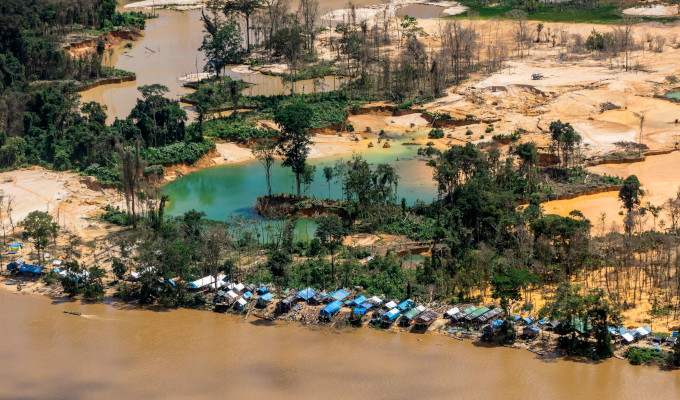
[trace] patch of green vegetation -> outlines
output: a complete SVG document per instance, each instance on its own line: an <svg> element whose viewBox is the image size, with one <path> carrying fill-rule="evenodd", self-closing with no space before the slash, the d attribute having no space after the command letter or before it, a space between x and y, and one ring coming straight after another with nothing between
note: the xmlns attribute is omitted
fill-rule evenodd
<svg viewBox="0 0 680 400"><path fill-rule="evenodd" d="M117 207L113 207L107 204L104 209L106 211L100 215L100 219L104 221L115 225L124 226L132 225L132 216L124 211L122 211Z"/></svg>
<svg viewBox="0 0 680 400"><path fill-rule="evenodd" d="M194 163L210 150L215 147L215 143L209 140L199 142L179 142L160 147L151 147L140 149L140 156L150 164L172 164L184 162Z"/></svg>
<svg viewBox="0 0 680 400"><path fill-rule="evenodd" d="M294 101L289 95L261 96L246 97L245 102L256 107L257 113L264 118L272 119L276 110L287 105L291 104L295 101L300 101L308 105L312 109L311 128L321 128L333 125L337 126L344 125L350 109L359 107L365 103L364 99L358 97L350 98L349 93L338 91L321 93L296 95Z"/></svg>
<svg viewBox="0 0 680 400"><path fill-rule="evenodd" d="M336 71L330 63L326 62L320 62L318 63L306 64L299 70L293 74L293 80L296 81L322 78L326 76L332 75L336 73Z"/></svg>
<svg viewBox="0 0 680 400"><path fill-rule="evenodd" d="M205 122L203 126L205 136L231 140L240 141L275 136L278 131L258 127L256 123L243 118L237 114L233 114L227 117L213 119Z"/></svg>
<svg viewBox="0 0 680 400"><path fill-rule="evenodd" d="M666 362L668 356L666 352L645 348L635 347L631 347L626 351L625 356L632 365L644 365L648 364L659 365L664 365Z"/></svg>

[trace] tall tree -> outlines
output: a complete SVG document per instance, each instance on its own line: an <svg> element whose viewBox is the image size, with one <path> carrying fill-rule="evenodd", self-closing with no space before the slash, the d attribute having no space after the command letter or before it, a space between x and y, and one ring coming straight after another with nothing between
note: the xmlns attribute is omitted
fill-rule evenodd
<svg viewBox="0 0 680 400"><path fill-rule="evenodd" d="M226 65L240 62L243 53L241 31L235 23L221 18L217 10L213 7L209 7L209 14L202 10L202 19L205 33L201 46L199 50L204 52L206 56L207 62L204 67L204 71L209 72L214 72L218 78L222 70Z"/></svg>
<svg viewBox="0 0 680 400"><path fill-rule="evenodd" d="M273 139L266 137L267 138L260 139L254 147L252 147L251 151L263 166L265 170L265 175L268 192L268 196L272 196L271 181L271 168L274 162L274 157L277 151L277 144Z"/></svg>
<svg viewBox="0 0 680 400"><path fill-rule="evenodd" d="M244 19L246 23L245 35L246 37L246 51L249 52L251 47L250 42L250 29L251 17L256 11L262 7L262 0L228 0L224 3L223 10L224 14L228 17L239 13Z"/></svg>
<svg viewBox="0 0 680 400"><path fill-rule="evenodd" d="M282 129L282 133L278 145L278 154L283 157L283 166L291 168L296 178L297 192L297 196L301 196L301 178L307 164L306 162L309 151L309 146L311 142L309 133L307 131L311 126L312 110L309 106L301 102L297 102L292 104L278 109L275 114L275 121Z"/></svg>
<svg viewBox="0 0 680 400"><path fill-rule="evenodd" d="M346 235L341 218L335 214L329 214L321 216L317 220L317 227L315 235L328 249L331 255L331 273L333 278L335 277L334 258L335 253L342 243L342 239Z"/></svg>
<svg viewBox="0 0 680 400"><path fill-rule="evenodd" d="M533 171L538 163L539 159L537 148L535 144L531 142L526 142L528 143L523 143L517 146L515 150L515 154L519 157L522 162L522 166L524 170L527 183L527 188L528 194L532 193Z"/></svg>
<svg viewBox="0 0 680 400"><path fill-rule="evenodd" d="M43 211L31 211L25 219L20 222L19 225L24 228L23 236L25 240L29 240L33 243L38 255L38 264L41 265L43 261L42 256L42 250L46 248L50 239L56 237L57 234L58 224L54 222L52 216Z"/></svg>

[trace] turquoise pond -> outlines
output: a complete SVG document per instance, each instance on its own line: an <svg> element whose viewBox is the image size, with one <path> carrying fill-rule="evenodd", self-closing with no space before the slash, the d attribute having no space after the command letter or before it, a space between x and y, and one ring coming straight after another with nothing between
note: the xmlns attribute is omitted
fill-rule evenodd
<svg viewBox="0 0 680 400"><path fill-rule="evenodd" d="M188 174L169 183L163 187L163 192L171 197L166 209L169 215L180 215L191 209L205 212L208 219L223 220L232 215L247 217L256 217L253 208L259 195L266 194L266 184L263 167L257 160L246 163L211 167ZM381 163L389 163L396 167L399 176L398 197L406 199L407 203L412 204L417 200L430 201L436 197L436 187L431 177L431 172L423 160L417 159L416 154L419 146L403 146L401 139L391 141L392 147L387 149L377 146L362 152L361 156L374 165ZM322 174L323 166L334 165L338 159L349 160L353 155L349 154L342 157L332 157L313 160L309 162L317 167L315 179L307 195L311 197L324 198L329 197L329 187ZM295 181L290 169L281 167L278 163L272 169L272 192L277 193L293 193ZM340 183L336 181L331 181L330 194L331 198L339 198L341 194Z"/></svg>
<svg viewBox="0 0 680 400"><path fill-rule="evenodd" d="M674 92L670 92L666 94L666 97L680 100L680 91L676 91Z"/></svg>

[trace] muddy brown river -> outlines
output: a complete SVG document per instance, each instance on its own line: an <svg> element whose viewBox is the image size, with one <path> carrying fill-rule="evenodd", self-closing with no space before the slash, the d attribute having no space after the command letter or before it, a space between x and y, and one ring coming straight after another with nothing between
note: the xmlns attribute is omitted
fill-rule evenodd
<svg viewBox="0 0 680 400"><path fill-rule="evenodd" d="M157 10L158 18L147 20L144 36L131 43L131 48L121 47L108 51L103 62L107 65L136 73L136 81L99 86L81 93L83 102L94 101L106 105L109 124L116 118L124 119L133 108L140 94L137 88L144 85L159 83L168 87L169 91L168 96L177 99L191 91L182 86L178 78L204 71L204 54L199 51L204 33L200 10L181 11ZM226 74L235 79L240 79L251 84L243 93L247 95L276 95L290 92L289 82L281 77L249 72L244 68L235 69L235 65L226 68ZM295 83L296 93L308 93L335 90L342 84L340 78L329 77L318 80L303 80ZM346 7L347 1L337 0L320 0L320 16L329 11ZM362 0L354 2L357 6L379 4L382 0ZM297 9L297 2L292 2L291 10ZM123 5L131 2L124 0ZM191 110L187 110L192 117Z"/></svg>
<svg viewBox="0 0 680 400"><path fill-rule="evenodd" d="M366 328L344 331L327 328L315 330L288 323L263 324L239 317L192 310L150 311L117 303L90 305L39 296L17 295L0 289L0 398L137 399L173 399L235 397L282 399L318 398L331 399L522 399L529 397L543 399L677 399L680 392L680 372L662 372L656 368L634 367L615 359L600 363L544 359L524 350L479 347L469 342L436 335L390 334ZM80 311L84 316L64 315L63 310Z"/></svg>

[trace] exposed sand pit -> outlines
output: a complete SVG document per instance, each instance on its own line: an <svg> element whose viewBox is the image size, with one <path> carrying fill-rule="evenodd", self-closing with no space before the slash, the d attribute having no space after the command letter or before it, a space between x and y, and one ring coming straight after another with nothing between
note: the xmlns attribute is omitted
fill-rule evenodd
<svg viewBox="0 0 680 400"><path fill-rule="evenodd" d="M673 16L678 14L678 5L667 5L657 4L649 7L636 7L630 8L623 10L624 14L636 16Z"/></svg>
<svg viewBox="0 0 680 400"><path fill-rule="evenodd" d="M608 164L589 167L588 171L600 174L606 174L625 178L630 175L636 175L639 179L645 192L642 202L645 203L649 202L656 206L662 205L668 198L675 197L680 187L680 151L667 154L654 156L648 156L644 162L625 164ZM569 200L552 201L541 204L546 212L566 216L571 210L580 210L595 226L593 233L600 235L601 227L600 219L602 212L606 214L605 225L608 230L612 223L622 227L623 217L619 213L622 209L617 190L588 196L584 196ZM663 214L656 220L658 229L663 220L667 220L667 215ZM650 229L654 221L648 215L645 226Z"/></svg>
<svg viewBox="0 0 680 400"><path fill-rule="evenodd" d="M87 185L88 178L79 176L73 173L48 171L40 168L32 168L0 173L0 191L6 196L1 215L7 230L11 230L10 221L6 209L8 197L12 199L12 222L16 225L32 211L45 211L54 216L61 226L78 234L84 238L91 238L106 233L105 224L97 221L89 221L85 218L97 213L104 205L121 202L118 193L112 189L96 189L98 185Z"/></svg>
<svg viewBox="0 0 680 400"><path fill-rule="evenodd" d="M403 127L421 127L428 126L429 122L422 117L420 113L414 113L397 117L393 116L384 118L388 126Z"/></svg>
<svg viewBox="0 0 680 400"><path fill-rule="evenodd" d="M617 150L616 142L634 142L636 139L636 131L629 126L617 123L605 121L588 121L583 121L573 122L572 125L577 132L582 136L583 144L590 146L587 153L592 154L603 155Z"/></svg>

